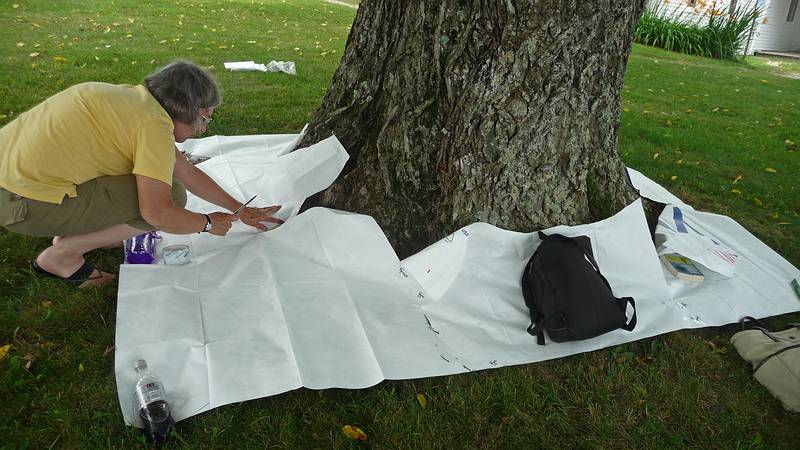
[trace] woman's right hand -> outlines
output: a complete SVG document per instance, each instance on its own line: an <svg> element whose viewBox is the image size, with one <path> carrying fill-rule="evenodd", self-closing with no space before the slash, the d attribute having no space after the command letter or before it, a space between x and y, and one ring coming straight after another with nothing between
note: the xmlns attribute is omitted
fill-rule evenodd
<svg viewBox="0 0 800 450"><path fill-rule="evenodd" d="M208 215L211 221L211 228L207 231L211 234L219 236L225 236L230 229L234 221L239 220L236 215L223 212L213 212Z"/></svg>

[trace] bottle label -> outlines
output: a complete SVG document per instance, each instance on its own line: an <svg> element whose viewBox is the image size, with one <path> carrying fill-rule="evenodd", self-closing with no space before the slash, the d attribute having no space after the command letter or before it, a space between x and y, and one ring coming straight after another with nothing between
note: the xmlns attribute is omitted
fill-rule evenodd
<svg viewBox="0 0 800 450"><path fill-rule="evenodd" d="M139 390L137 392L139 399L139 404L143 406L156 401L163 400L163 396L161 392L161 389L158 383L148 383Z"/></svg>

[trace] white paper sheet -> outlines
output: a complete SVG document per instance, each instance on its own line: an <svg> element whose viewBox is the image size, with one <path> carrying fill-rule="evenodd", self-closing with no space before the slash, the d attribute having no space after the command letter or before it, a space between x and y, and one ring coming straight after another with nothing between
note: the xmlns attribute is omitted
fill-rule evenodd
<svg viewBox="0 0 800 450"><path fill-rule="evenodd" d="M266 64L259 64L252 61L224 62L224 67L229 70L234 71L250 71L273 72L282 72L293 75L296 75L296 70L295 63L290 61L275 61L273 60Z"/></svg>
<svg viewBox="0 0 800 450"><path fill-rule="evenodd" d="M206 146L190 142L191 150L214 156L201 167L241 199L256 194L267 204L284 203L286 224L263 234L238 224L225 239L208 235L164 236L162 245L186 242L192 246L192 263L182 267L124 265L120 270L115 365L120 402L126 422L131 423L130 399L134 380L133 361L143 357L164 381L176 421L225 404L273 395L303 386L311 388L364 388L384 380L436 376L562 357L680 329L731 323L746 315L761 317L800 310L800 303L788 283L799 271L728 217L696 212L692 217L703 232L739 253L736 276L691 283L673 278L659 262L638 200L611 218L592 224L546 230L572 236L582 234L591 237L596 260L617 295L637 298L638 325L633 332L618 330L588 341L541 345L525 332L530 320L518 285L523 268L539 241L535 233L516 233L479 223L462 228L405 261L400 262L372 218L318 207L295 216L301 200L332 182L347 158L336 140L288 154L275 148L291 148L295 136L287 135L261 148L245 138L209 138ZM678 200L641 174L633 178L639 190L656 197ZM213 211L212 206L192 197L189 208Z"/></svg>

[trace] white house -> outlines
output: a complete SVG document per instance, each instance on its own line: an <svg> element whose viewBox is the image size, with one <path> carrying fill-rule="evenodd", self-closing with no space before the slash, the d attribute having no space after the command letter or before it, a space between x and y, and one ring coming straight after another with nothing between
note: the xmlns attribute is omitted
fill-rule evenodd
<svg viewBox="0 0 800 450"><path fill-rule="evenodd" d="M651 0L649 8L657 10L659 15L665 15L683 21L702 24L706 22L711 14L726 13L741 7L749 9L757 6L764 11L761 19L752 24L752 32L747 43L746 54L752 54L756 52L777 52L800 53L800 11L798 6L799 0Z"/></svg>

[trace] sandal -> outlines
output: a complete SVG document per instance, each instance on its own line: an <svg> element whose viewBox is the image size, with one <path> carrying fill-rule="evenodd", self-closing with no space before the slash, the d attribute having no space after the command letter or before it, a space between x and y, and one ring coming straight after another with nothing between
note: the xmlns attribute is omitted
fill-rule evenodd
<svg viewBox="0 0 800 450"><path fill-rule="evenodd" d="M38 256L31 260L31 266L34 272L44 276L54 278L65 282L75 287L80 288L86 287L92 285L102 285L98 281L105 279L109 281L114 278L112 274L105 274L100 270L95 268L87 261L71 275L65 278L52 273L42 268L37 261Z"/></svg>

